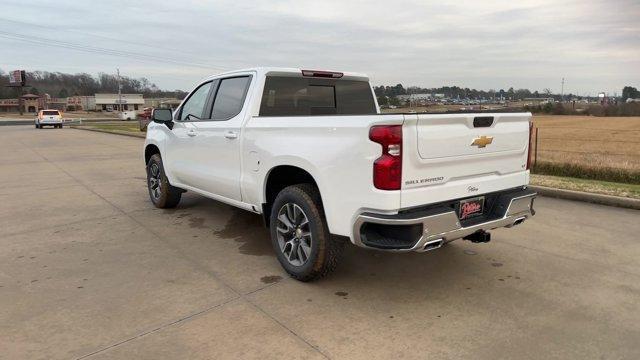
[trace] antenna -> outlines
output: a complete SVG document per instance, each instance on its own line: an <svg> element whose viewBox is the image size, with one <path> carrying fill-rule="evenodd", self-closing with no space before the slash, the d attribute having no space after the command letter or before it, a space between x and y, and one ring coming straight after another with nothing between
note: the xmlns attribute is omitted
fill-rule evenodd
<svg viewBox="0 0 640 360"><path fill-rule="evenodd" d="M565 79L563 76L561 83L561 102L564 102L564 89Z"/></svg>

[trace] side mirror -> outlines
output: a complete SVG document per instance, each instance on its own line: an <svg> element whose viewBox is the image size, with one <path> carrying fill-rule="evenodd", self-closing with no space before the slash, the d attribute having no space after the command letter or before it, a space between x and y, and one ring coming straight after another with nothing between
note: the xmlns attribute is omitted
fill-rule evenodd
<svg viewBox="0 0 640 360"><path fill-rule="evenodd" d="M151 117L152 121L166 125L170 130L173 126L173 115L171 110L169 109L153 109Z"/></svg>

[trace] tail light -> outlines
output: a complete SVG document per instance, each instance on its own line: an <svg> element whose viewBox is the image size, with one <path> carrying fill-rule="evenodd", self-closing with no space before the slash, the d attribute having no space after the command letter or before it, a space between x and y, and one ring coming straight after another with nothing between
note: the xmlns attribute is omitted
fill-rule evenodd
<svg viewBox="0 0 640 360"><path fill-rule="evenodd" d="M386 190L399 190L401 187L402 163L402 125L386 125L382 126L372 126L369 133L369 139L381 145L382 147L382 155L374 161L373 168L373 179L374 185L377 189Z"/></svg>
<svg viewBox="0 0 640 360"><path fill-rule="evenodd" d="M526 170L529 170L530 168L531 163L532 145L532 144L533 122L530 122L529 127L529 135L528 152L527 157Z"/></svg>
<svg viewBox="0 0 640 360"><path fill-rule="evenodd" d="M306 77L313 77L332 78L342 78L344 74L341 72L319 71L320 70L300 70L302 71L302 75Z"/></svg>

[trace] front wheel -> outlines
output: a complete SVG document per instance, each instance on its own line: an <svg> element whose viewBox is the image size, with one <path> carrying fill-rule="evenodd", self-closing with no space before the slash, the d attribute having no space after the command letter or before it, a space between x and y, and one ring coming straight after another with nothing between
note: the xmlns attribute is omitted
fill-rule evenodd
<svg viewBox="0 0 640 360"><path fill-rule="evenodd" d="M292 278L302 281L311 281L323 277L335 269L341 256L345 242L332 237L328 229L319 193L316 187L310 184L299 184L287 187L278 194L272 206L270 217L270 230L273 247L282 266Z"/></svg>
<svg viewBox="0 0 640 360"><path fill-rule="evenodd" d="M152 202L157 208L173 208L179 203L182 193L181 189L175 187L170 184L164 170L160 154L154 154L147 163L147 180L149 195Z"/></svg>

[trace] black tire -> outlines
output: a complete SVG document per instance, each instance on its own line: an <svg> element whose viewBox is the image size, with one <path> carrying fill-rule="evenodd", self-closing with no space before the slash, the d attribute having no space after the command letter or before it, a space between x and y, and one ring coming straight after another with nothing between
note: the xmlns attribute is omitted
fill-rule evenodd
<svg viewBox="0 0 640 360"><path fill-rule="evenodd" d="M270 229L272 244L281 265L291 277L304 282L315 280L325 276L335 269L340 259L345 243L342 239L332 237L328 229L318 188L310 184L297 184L285 188L277 196L271 209L270 220ZM297 211L302 210L302 215L297 216L306 218L308 222L300 221L304 225L297 226L297 230L284 232L290 227L279 219L279 213L282 217L288 210L287 206L295 208L297 205ZM289 253L297 253L298 247L302 247L301 242L305 241L305 246L298 258L306 258L304 262L297 264L292 263L289 256L285 255L288 243L294 242L289 247ZM295 245L295 238L286 243L287 236L292 237L298 237L298 246ZM308 241L303 240L305 232L309 234ZM289 219L294 218L294 224L296 215L286 217ZM309 256L304 255L305 248Z"/></svg>
<svg viewBox="0 0 640 360"><path fill-rule="evenodd" d="M154 154L147 163L147 182L149 195L152 202L157 208L175 208L181 200L182 190L170 184L165 174L160 154ZM159 188L154 185L159 184Z"/></svg>
<svg viewBox="0 0 640 360"><path fill-rule="evenodd" d="M37 124L35 124L35 128L38 129L39 129L39 125Z"/></svg>

